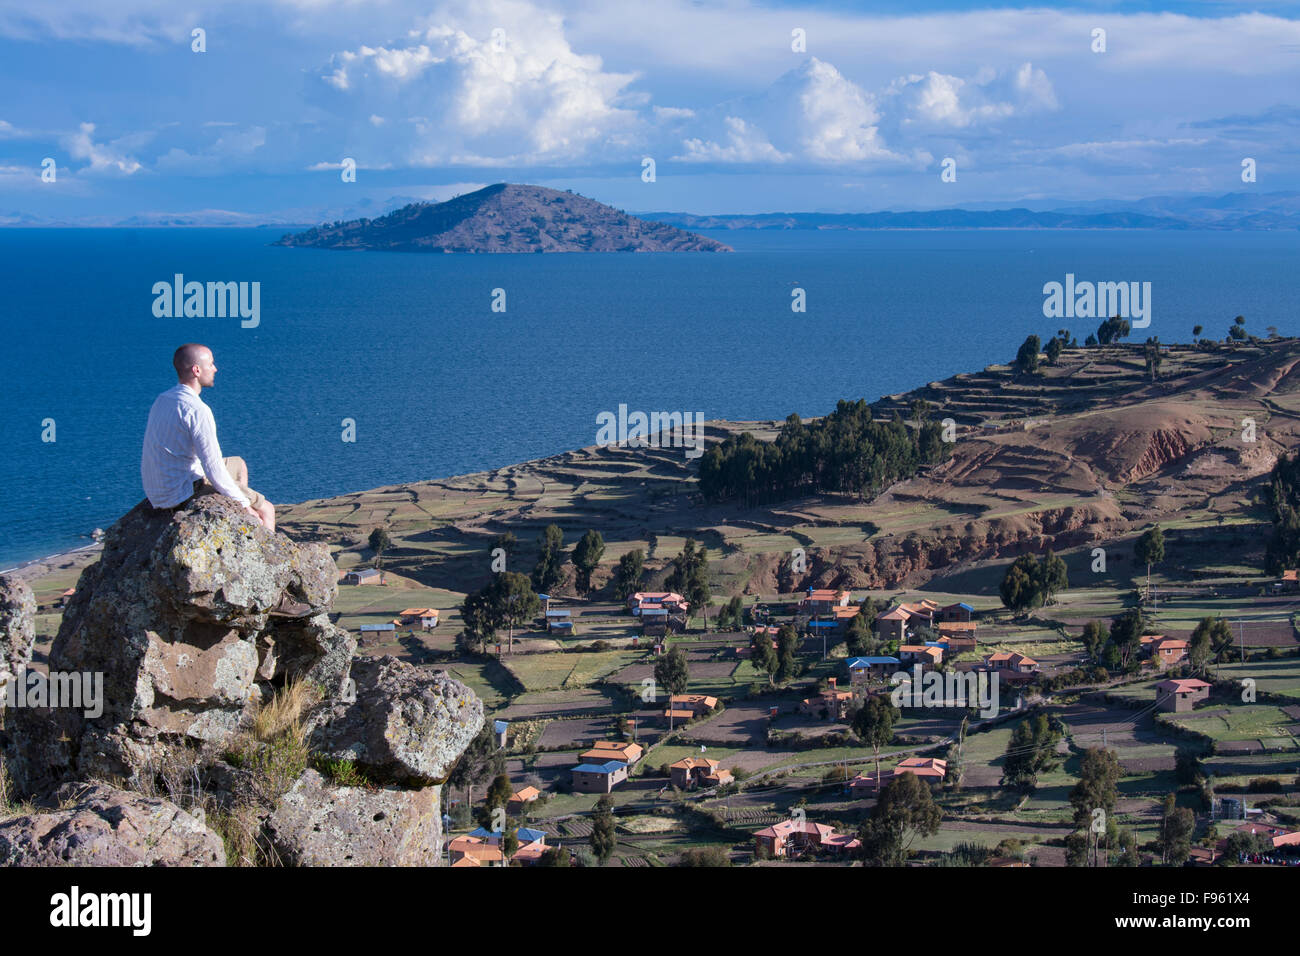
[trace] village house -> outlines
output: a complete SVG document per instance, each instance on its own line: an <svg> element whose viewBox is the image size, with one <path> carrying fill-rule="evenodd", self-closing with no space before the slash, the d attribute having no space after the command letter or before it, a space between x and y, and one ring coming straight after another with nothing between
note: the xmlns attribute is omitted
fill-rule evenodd
<svg viewBox="0 0 1300 956"><path fill-rule="evenodd" d="M572 612L566 608L545 611L545 619L547 631L552 633L573 634Z"/></svg>
<svg viewBox="0 0 1300 956"><path fill-rule="evenodd" d="M1016 652L999 652L986 656L983 664L975 669L997 673L1000 681L1012 684L1031 682L1039 675L1040 666L1036 660Z"/></svg>
<svg viewBox="0 0 1300 956"><path fill-rule="evenodd" d="M523 812L527 805L534 802L540 798L541 792L538 788L531 786L525 786L513 794L507 804L507 813L512 816L516 816Z"/></svg>
<svg viewBox="0 0 1300 956"><path fill-rule="evenodd" d="M1274 585L1275 589L1283 590L1292 592L1300 590L1300 570L1294 569L1284 570L1284 571L1279 581Z"/></svg>
<svg viewBox="0 0 1300 956"><path fill-rule="evenodd" d="M718 705L718 699L712 696L693 694L671 695L669 705L664 714L665 719L673 722L692 719L696 717L713 711Z"/></svg>
<svg viewBox="0 0 1300 956"><path fill-rule="evenodd" d="M411 625L418 623L423 630L428 630L438 627L439 611L433 608L409 608L401 611L398 616L400 624Z"/></svg>
<svg viewBox="0 0 1300 956"><path fill-rule="evenodd" d="M534 841L524 844L521 837L521 844L511 859L511 863L517 863L523 866L538 865L548 848L544 841Z"/></svg>
<svg viewBox="0 0 1300 956"><path fill-rule="evenodd" d="M674 592L636 592L628 600L628 605L634 616L639 616L646 607L660 608L685 613L689 612L689 604L682 594Z"/></svg>
<svg viewBox="0 0 1300 956"><path fill-rule="evenodd" d="M720 769L718 760L701 757L687 757L669 765L670 776L672 785L683 790L693 789L698 786L713 787L732 782L733 776L730 770Z"/></svg>
<svg viewBox="0 0 1300 956"><path fill-rule="evenodd" d="M347 572L343 577L343 583L350 585L377 585L381 583L381 574L379 570L374 568L366 568Z"/></svg>
<svg viewBox="0 0 1300 956"><path fill-rule="evenodd" d="M939 609L935 617L935 624L952 623L971 623L974 610L972 606L963 602L958 602Z"/></svg>
<svg viewBox="0 0 1300 956"><path fill-rule="evenodd" d="M1300 831L1291 831L1278 827L1255 823L1245 823L1235 828L1235 832L1268 838L1275 850L1284 846L1300 846Z"/></svg>
<svg viewBox="0 0 1300 956"><path fill-rule="evenodd" d="M934 758L911 757L903 760L892 770L880 773L879 785L882 789L898 776L905 773L910 773L931 784L942 784L947 775L947 760ZM874 770L856 775L849 783L850 792L855 799L874 795L877 788L877 777Z"/></svg>
<svg viewBox="0 0 1300 956"><path fill-rule="evenodd" d="M911 624L929 627L934 625L936 615L940 609L937 603L924 598L922 601L913 603L903 603L898 607L909 616Z"/></svg>
<svg viewBox="0 0 1300 956"><path fill-rule="evenodd" d="M943 660L943 647L936 644L927 643L923 644L901 645L898 649L898 658L904 664L911 664L920 663L927 666L936 666Z"/></svg>
<svg viewBox="0 0 1300 956"><path fill-rule="evenodd" d="M836 854L854 851L861 846L860 841L850 834L837 834L832 826L808 821L785 820L755 832L756 851L774 858L796 858L805 854L826 852Z"/></svg>
<svg viewBox="0 0 1300 956"><path fill-rule="evenodd" d="M798 707L799 712L805 715L827 720L842 720L846 718L854 697L852 690L838 690L836 678L830 678L826 689L811 697L802 700Z"/></svg>
<svg viewBox="0 0 1300 956"><path fill-rule="evenodd" d="M620 761L611 759L601 764L583 763L572 770L572 787L575 792L588 793L609 793L620 783L626 781L628 774L628 765Z"/></svg>
<svg viewBox="0 0 1300 956"><path fill-rule="evenodd" d="M502 847L503 837L502 833L479 827L466 836L457 837L448 844L448 852L453 866L463 866L503 865L506 860ZM534 865L540 861L547 848L545 841L547 834L543 831L521 826L514 832L518 845L514 854L510 856L509 861L523 865Z"/></svg>
<svg viewBox="0 0 1300 956"><path fill-rule="evenodd" d="M391 621L380 624L369 624L360 626L359 631L362 636L379 637L394 635L397 627Z"/></svg>
<svg viewBox="0 0 1300 956"><path fill-rule="evenodd" d="M861 607L855 604L851 604L847 606L834 608L832 612L834 622L839 630L843 631L847 631L852 622L861 612Z"/></svg>
<svg viewBox="0 0 1300 956"><path fill-rule="evenodd" d="M977 645L976 633L977 625L973 622L956 622L951 621L938 623L936 627L939 637L938 643L944 644L947 649L947 654L951 656L976 649Z"/></svg>
<svg viewBox="0 0 1300 956"><path fill-rule="evenodd" d="M596 741L591 748L578 756L581 763L602 764L612 760L619 761L631 768L642 756L643 748L639 744L630 742Z"/></svg>
<svg viewBox="0 0 1300 956"><path fill-rule="evenodd" d="M461 835L446 844L451 865L465 867L504 864L504 854L499 846L481 838L470 835Z"/></svg>
<svg viewBox="0 0 1300 956"><path fill-rule="evenodd" d="M1149 657L1154 665L1160 669L1164 669L1182 662L1188 658L1189 646L1188 641L1166 637L1162 635L1145 635L1140 638L1140 652Z"/></svg>
<svg viewBox="0 0 1300 956"><path fill-rule="evenodd" d="M823 616L834 614L837 607L847 607L851 602L851 592L843 590L821 589L809 588L808 592L800 601L798 606L801 613Z"/></svg>
<svg viewBox="0 0 1300 956"><path fill-rule="evenodd" d="M1157 706L1160 710L1170 712L1185 712L1193 710L1195 704L1208 698L1211 684L1198 679L1171 679L1156 684Z"/></svg>
<svg viewBox="0 0 1300 956"><path fill-rule="evenodd" d="M866 656L849 658L845 663L849 672L851 684L876 679L882 679L898 670L902 663L898 658L891 656Z"/></svg>
<svg viewBox="0 0 1300 956"><path fill-rule="evenodd" d="M874 622L877 635L882 641L904 643L907 638L906 628L911 616L900 608L895 608L877 615Z"/></svg>

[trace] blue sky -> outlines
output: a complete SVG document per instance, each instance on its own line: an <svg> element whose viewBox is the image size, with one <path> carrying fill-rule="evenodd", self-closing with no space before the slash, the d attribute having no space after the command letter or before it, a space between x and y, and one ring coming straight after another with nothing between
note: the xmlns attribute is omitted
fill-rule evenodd
<svg viewBox="0 0 1300 956"><path fill-rule="evenodd" d="M720 0L407 2L396 0L263 0L257 3L70 0L47 4L0 0L0 223L20 216L92 223L129 217L217 211L231 219L306 221L377 212L400 198L442 198L502 179L570 188L630 211L753 212L784 210L859 211L1043 200L1134 199L1152 195L1300 189L1300 3L1079 3L1067 8L932 2L786 4ZM1240 181L1245 156L1259 164L1256 184ZM341 182L342 158L357 161L356 183ZM944 158L956 160L957 182L939 178ZM206 52L191 51L193 29L206 30ZM642 182L643 158L655 159L656 182ZM57 163L56 182L41 181L41 161ZM1106 52L1093 51L1097 29L1105 30ZM807 47L792 50L799 29Z"/></svg>

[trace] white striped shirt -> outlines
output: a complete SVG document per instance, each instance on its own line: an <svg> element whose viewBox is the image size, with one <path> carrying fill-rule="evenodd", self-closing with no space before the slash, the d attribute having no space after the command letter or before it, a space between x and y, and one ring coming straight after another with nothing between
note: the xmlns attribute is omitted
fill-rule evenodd
<svg viewBox="0 0 1300 956"><path fill-rule="evenodd" d="M144 439L141 467L142 484L149 501L156 508L174 507L194 495L194 481L205 478L221 493L248 507L249 500L231 477L225 465L216 434L215 420L211 410L190 386L180 383L158 396L151 409Z"/></svg>

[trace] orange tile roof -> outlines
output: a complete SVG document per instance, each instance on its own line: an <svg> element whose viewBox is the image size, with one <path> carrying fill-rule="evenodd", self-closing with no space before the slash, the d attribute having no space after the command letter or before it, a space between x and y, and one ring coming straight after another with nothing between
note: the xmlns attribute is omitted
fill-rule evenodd
<svg viewBox="0 0 1300 956"><path fill-rule="evenodd" d="M513 794L512 800L523 802L528 802L536 799L541 796L541 792L538 788L531 786L526 786Z"/></svg>
<svg viewBox="0 0 1300 956"><path fill-rule="evenodd" d="M580 762L603 762L613 759L621 759L629 762L633 762L640 757L643 749L640 745L632 742L622 743L610 741L598 741L593 744L592 748L579 755Z"/></svg>
<svg viewBox="0 0 1300 956"><path fill-rule="evenodd" d="M1190 679L1173 679L1161 682L1156 685L1157 688L1164 688L1173 690L1177 692L1187 692L1204 688L1209 688L1213 685L1198 679L1192 678Z"/></svg>
<svg viewBox="0 0 1300 956"><path fill-rule="evenodd" d="M707 769L712 771L717 768L719 761L713 759L700 757L687 757L670 764L670 768L691 769Z"/></svg>
<svg viewBox="0 0 1300 956"><path fill-rule="evenodd" d="M511 859L523 862L536 862L540 860L548 848L542 841L535 841L534 842L520 846Z"/></svg>

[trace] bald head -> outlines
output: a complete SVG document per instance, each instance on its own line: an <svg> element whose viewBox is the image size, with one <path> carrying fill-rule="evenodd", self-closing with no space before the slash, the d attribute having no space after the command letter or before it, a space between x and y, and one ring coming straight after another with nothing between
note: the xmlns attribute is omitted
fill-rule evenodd
<svg viewBox="0 0 1300 956"><path fill-rule="evenodd" d="M188 343L178 347L173 356L173 364L180 382L197 388L213 386L213 377L216 370L212 353L208 347L195 343Z"/></svg>

